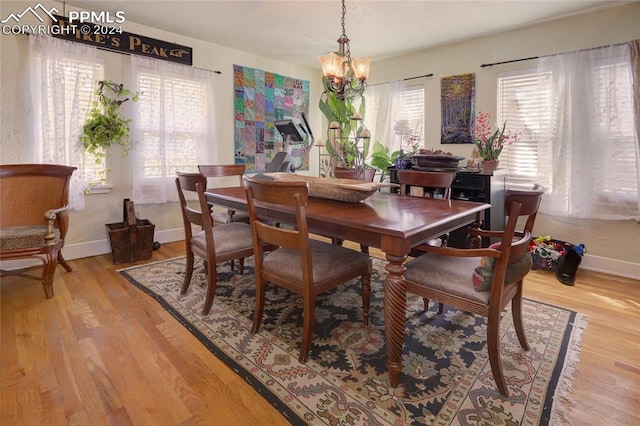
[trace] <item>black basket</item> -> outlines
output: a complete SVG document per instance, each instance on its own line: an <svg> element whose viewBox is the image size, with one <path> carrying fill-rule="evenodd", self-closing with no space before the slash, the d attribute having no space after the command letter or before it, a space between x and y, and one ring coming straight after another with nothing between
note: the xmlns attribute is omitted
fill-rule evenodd
<svg viewBox="0 0 640 426"><path fill-rule="evenodd" d="M539 270L556 271L567 253L567 249L575 247L574 245L565 241L550 239L546 239L537 243L537 238L533 237L531 242L529 248L533 262L532 270Z"/></svg>

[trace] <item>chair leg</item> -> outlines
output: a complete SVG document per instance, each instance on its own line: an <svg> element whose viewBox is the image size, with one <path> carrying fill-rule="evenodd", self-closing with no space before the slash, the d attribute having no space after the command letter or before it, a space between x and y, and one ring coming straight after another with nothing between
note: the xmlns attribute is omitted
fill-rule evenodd
<svg viewBox="0 0 640 426"><path fill-rule="evenodd" d="M253 321L252 333L254 334L258 332L262 321L263 311L265 299L266 289L266 280L259 278L256 281L255 309Z"/></svg>
<svg viewBox="0 0 640 426"><path fill-rule="evenodd" d="M371 290L370 282L371 282L371 274L366 274L361 277L362 287L363 314L363 321L364 325L368 326L369 324L370 298Z"/></svg>
<svg viewBox="0 0 640 426"><path fill-rule="evenodd" d="M428 311L429 309L429 305L430 299L426 298L423 298L423 303L424 307L423 309L424 311Z"/></svg>
<svg viewBox="0 0 640 426"><path fill-rule="evenodd" d="M522 348L528 351L529 349L529 345L526 336L522 320L522 281L516 285L520 285L518 291L512 300L512 311L514 327L516 332L517 336Z"/></svg>
<svg viewBox="0 0 640 426"><path fill-rule="evenodd" d="M490 313L488 317L487 332L487 347L490 365L491 367L492 373L498 389L501 393L508 398L509 394L504 377L502 367L500 353L499 331L500 321L500 314L498 311L497 315Z"/></svg>
<svg viewBox="0 0 640 426"><path fill-rule="evenodd" d="M242 259L239 259L239 274L242 275L244 274L244 263L245 259L244 258L240 258Z"/></svg>
<svg viewBox="0 0 640 426"><path fill-rule="evenodd" d="M440 236L441 243L441 247L448 247L449 232Z"/></svg>
<svg viewBox="0 0 640 426"><path fill-rule="evenodd" d="M47 299L52 299L54 295L53 292L53 280L55 272L57 265L57 256L53 256L47 255L45 260L43 262L42 280L44 292Z"/></svg>
<svg viewBox="0 0 640 426"><path fill-rule="evenodd" d="M185 276L182 287L179 294L185 294L190 284L193 272L194 260L194 255L192 251L188 251L186 257L186 267Z"/></svg>
<svg viewBox="0 0 640 426"><path fill-rule="evenodd" d="M429 309L429 307L430 299L426 298L423 298L424 310L424 311L428 311ZM438 302L438 311L437 311L439 315L443 313L443 304L440 302Z"/></svg>
<svg viewBox="0 0 640 426"><path fill-rule="evenodd" d="M58 253L58 259L57 263L63 266L66 271L68 272L72 272L72 268L71 267L64 258L61 250Z"/></svg>
<svg viewBox="0 0 640 426"><path fill-rule="evenodd" d="M307 297L303 297L303 327L302 338L299 357L299 362L304 364L308 360L312 337L313 335L313 329L315 318L315 297L310 295Z"/></svg>
<svg viewBox="0 0 640 426"><path fill-rule="evenodd" d="M207 269L207 294L202 312L203 315L208 315L210 311L214 298L217 285L217 274L216 265L211 262L208 262Z"/></svg>
<svg viewBox="0 0 640 426"><path fill-rule="evenodd" d="M360 245L360 251L365 254L368 255L369 255L369 246L361 244Z"/></svg>

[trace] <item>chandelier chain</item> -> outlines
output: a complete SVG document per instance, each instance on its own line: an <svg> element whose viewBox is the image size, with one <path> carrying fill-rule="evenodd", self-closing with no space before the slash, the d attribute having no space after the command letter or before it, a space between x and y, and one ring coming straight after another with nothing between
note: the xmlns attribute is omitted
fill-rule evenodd
<svg viewBox="0 0 640 426"><path fill-rule="evenodd" d="M341 45L344 49L344 52L340 52L345 54L346 58L346 62L349 63L351 59L350 54L350 49L349 40L346 34L345 20L346 10L345 0L342 0L342 16L341 20L342 30L342 34L341 39L345 42Z"/></svg>

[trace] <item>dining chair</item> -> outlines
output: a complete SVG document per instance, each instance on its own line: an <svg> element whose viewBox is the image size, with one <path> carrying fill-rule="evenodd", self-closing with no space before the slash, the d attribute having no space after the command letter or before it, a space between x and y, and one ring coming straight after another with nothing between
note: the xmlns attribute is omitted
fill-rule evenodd
<svg viewBox="0 0 640 426"><path fill-rule="evenodd" d="M72 269L63 256L62 250L69 223L69 187L72 174L78 168L70 166L50 164L15 164L0 166L0 249L0 260L37 259L42 263L42 274L34 275L27 272L40 268L39 265L0 270L0 277L15 276L41 281L47 298L53 298L53 280L57 264L61 265L70 273Z"/></svg>
<svg viewBox="0 0 640 426"><path fill-rule="evenodd" d="M207 315L211 308L214 298L217 285L217 265L229 261L239 259L239 273L244 274L244 258L254 255L254 247L250 224L239 222L234 222L219 224L214 227L206 197L204 193L207 183L207 177L200 173L179 173L175 180L183 219L186 248L186 272L180 294L185 294L189 287L193 272L195 254L203 259L207 276L207 295L202 311L202 315ZM198 204L199 209L191 207L187 202L186 191L197 194ZM194 233L191 225L199 226L201 230ZM235 265L231 263L231 270Z"/></svg>
<svg viewBox="0 0 640 426"><path fill-rule="evenodd" d="M370 278L372 270L372 259L365 254L336 245L309 238L306 210L309 195L308 182L295 181L269 181L245 176L245 187L254 241L256 285L255 309L252 332L257 334L262 320L267 282L274 284L301 295L303 300L303 327L299 358L300 363L305 363L309 356L315 318L316 295L334 288L347 281L360 277L362 287L363 321L366 326L369 322L370 288ZM258 216L258 206L261 202L279 206L284 210L295 212L296 226L292 229L277 227ZM265 255L263 247L266 243L280 247Z"/></svg>
<svg viewBox="0 0 640 426"><path fill-rule="evenodd" d="M528 247L531 236L529 230L517 235L515 231L522 205L515 201L511 201L509 209L508 220L504 231L476 231L480 236L500 237L500 241L487 248L463 249L444 247L426 247L426 253L406 263L405 279L407 291L427 299L432 299L464 311L487 317L487 348L493 376L499 390L505 397L509 395L500 360L500 323L503 310L510 302L514 327L522 349L529 350L522 321L522 302L523 280L531 268L532 262Z"/></svg>
<svg viewBox="0 0 640 426"><path fill-rule="evenodd" d="M223 179L237 176L239 185L242 186L243 182L242 178L247 167L243 164L221 164L219 165L198 165L199 172L207 177L208 185L215 179L208 179L211 178L215 178L217 184ZM237 212L229 208L225 213L217 212L212 212L212 217L214 224L220 224L234 222L242 222L249 223L249 216L247 212Z"/></svg>
<svg viewBox="0 0 640 426"><path fill-rule="evenodd" d="M438 172L420 171L407 169L405 170L397 170L397 176L400 186L398 194L403 196L410 195L413 189L418 189L415 196L444 199L451 199L451 186L456 174L455 172ZM426 244L435 245L446 246L449 234L440 235L437 239L431 240ZM421 245L412 249L414 257L422 252Z"/></svg>
<svg viewBox="0 0 640 426"><path fill-rule="evenodd" d="M532 235L536 217L545 189L542 185L535 183L531 190L509 189L505 190L504 211L508 220L512 204L516 202L521 205L516 226L515 235L522 236L526 231ZM475 225L471 225L460 232L467 233L467 248L481 248L483 237L490 239L494 241L502 236L500 231L481 230ZM438 307L438 312L440 315L443 311L443 303L439 300ZM427 311L429 304L429 299L424 298L424 307ZM522 221L524 221L524 226L520 227Z"/></svg>

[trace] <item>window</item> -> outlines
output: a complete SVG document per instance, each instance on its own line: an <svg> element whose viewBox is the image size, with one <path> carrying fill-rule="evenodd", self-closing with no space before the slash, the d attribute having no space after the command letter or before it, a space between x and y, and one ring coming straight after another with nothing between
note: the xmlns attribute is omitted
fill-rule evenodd
<svg viewBox="0 0 640 426"><path fill-rule="evenodd" d="M498 79L498 123L506 122L509 129L520 133L521 137L517 143L506 147L500 160L508 168L510 181L517 185L529 185L534 181L542 184L548 189L541 206L541 212L579 218L624 219L637 216L640 203L638 188L640 162L636 148L638 142L634 128L633 94L629 51L626 43L599 48L541 57L537 69L500 75Z"/></svg>
<svg viewBox="0 0 640 426"><path fill-rule="evenodd" d="M138 203L161 203L178 200L174 180L177 172L197 172L197 164L205 164L208 159L208 148L213 145L213 72L166 62L137 57L132 57L133 74L138 86L136 90L141 93L136 106L136 116L133 120L135 139L134 201Z"/></svg>
<svg viewBox="0 0 640 426"><path fill-rule="evenodd" d="M55 142L60 128L52 122L59 117L64 121L64 128L69 130L69 134L82 133L82 126L94 99L95 82L103 79L103 65L69 60L62 61L48 61L47 67L57 67L56 77L65 79L62 88L75 88L75 90L68 90L54 95L55 87L54 80L47 81L51 88L50 95L43 105L46 110L44 115L47 119L43 126L43 152L53 151L57 148ZM89 187L95 184L105 176L106 164L96 164L92 155L83 152L82 161L83 180ZM62 99L65 105L60 105L56 100ZM73 125L78 128L77 132L72 129Z"/></svg>
<svg viewBox="0 0 640 426"><path fill-rule="evenodd" d="M598 185L597 190L602 193L614 193L634 195L638 193L638 182L636 173L620 173L621 170L631 171L636 169L634 125L633 120L633 102L630 71L624 62L604 63L595 70L595 79L597 86L595 110L599 112L595 125L602 150L600 154L602 159L602 169L597 171L599 175L596 181Z"/></svg>
<svg viewBox="0 0 640 426"><path fill-rule="evenodd" d="M46 36L29 36L30 76L30 93L33 104L32 124L33 134L33 146L29 153L29 162L61 164L77 167L77 171L71 177L69 196L69 203L74 210L84 210L84 192L87 187L87 183L100 173L92 159L86 158L79 137L89 109L92 103L95 82L103 77L103 67L98 60L96 48L81 44Z"/></svg>
<svg viewBox="0 0 640 426"><path fill-rule="evenodd" d="M138 104L140 115L139 127L142 135L141 143L144 147L144 156L141 164L142 176L146 178L158 178L166 176L176 176L177 171L192 170L198 166L197 153L198 142L206 135L206 115L207 95L200 82L192 81L179 77L164 77L150 73L139 73L139 90L143 93ZM162 121L166 121L163 126Z"/></svg>
<svg viewBox="0 0 640 426"><path fill-rule="evenodd" d="M550 121L550 113L547 107L551 101L551 96L548 85L550 82L547 75L539 78L536 70L527 70L516 73L504 74L498 78L498 103L497 107L498 123L507 121L508 129L520 135L520 139L517 144L506 146L500 158L502 166L507 168L510 180L514 184L520 184L527 186L536 181L538 172L538 142L543 126L548 129Z"/></svg>
<svg viewBox="0 0 640 426"><path fill-rule="evenodd" d="M393 145L407 152L412 150L414 145L422 146L424 139L423 123L424 113L424 89L422 85L407 87L403 90L395 94L394 103L400 107L399 115L401 118L394 124Z"/></svg>

